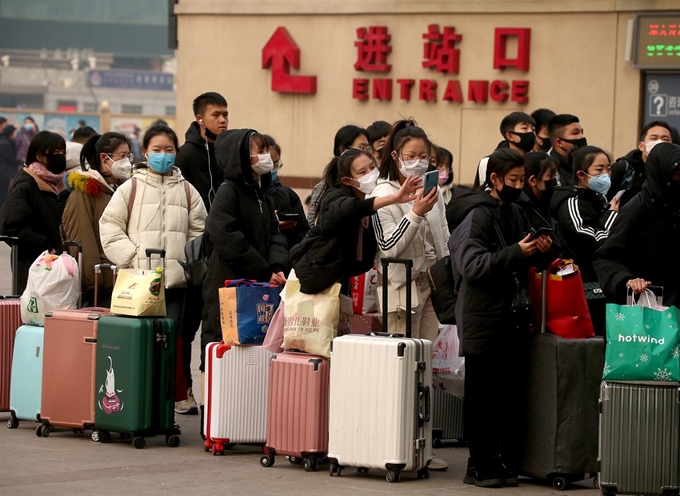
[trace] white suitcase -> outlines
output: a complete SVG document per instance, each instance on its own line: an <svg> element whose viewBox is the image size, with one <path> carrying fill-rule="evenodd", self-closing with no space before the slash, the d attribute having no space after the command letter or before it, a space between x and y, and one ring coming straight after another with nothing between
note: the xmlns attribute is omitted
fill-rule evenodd
<svg viewBox="0 0 680 496"><path fill-rule="evenodd" d="M204 421L205 449L214 455L219 454L236 444L265 444L266 440L269 369L269 362L273 354L260 346L232 346L221 343L211 343L206 346L207 363L204 388L206 392Z"/></svg>
<svg viewBox="0 0 680 496"><path fill-rule="evenodd" d="M431 341L384 335L346 335L333 340L331 356L329 424L329 458L331 462L331 474L341 475L342 468L346 466L358 467L360 473L372 468L387 470L387 482L398 482L402 471L417 471L418 478L429 478L429 464L432 458L432 426L430 421L432 373L431 359L432 345Z"/></svg>

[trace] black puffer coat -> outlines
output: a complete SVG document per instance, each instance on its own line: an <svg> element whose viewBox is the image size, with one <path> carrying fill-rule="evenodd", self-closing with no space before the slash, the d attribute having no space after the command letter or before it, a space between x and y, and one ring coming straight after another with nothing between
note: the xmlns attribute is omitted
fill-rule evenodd
<svg viewBox="0 0 680 496"><path fill-rule="evenodd" d="M272 183L272 187L265 193L272 196L275 208L280 213L294 213L298 214L295 227L293 229L282 231L287 240L289 250L301 242L309 230L309 225L299 197L295 191L282 183L277 177Z"/></svg>
<svg viewBox="0 0 680 496"><path fill-rule="evenodd" d="M175 164L181 171L184 178L197 189L203 200L207 211L209 212L217 190L223 181L223 173L217 162L213 143L209 143L206 150L206 140L200 135L200 128L197 122L193 122L187 131L185 137L185 143L181 146L177 155Z"/></svg>
<svg viewBox="0 0 680 496"><path fill-rule="evenodd" d="M255 130L240 129L226 131L218 136L214 147L218 165L224 174L225 180L219 188L206 222L205 233L213 248L207 274L203 286L204 307L202 329L202 351L207 343L220 340L221 332L218 289L223 287L226 279L249 279L265 282L269 281L273 273L281 271L287 274L289 263L285 237L280 233L272 201L262 192L271 186L271 173L261 176L261 187L253 180L250 160L249 137Z"/></svg>
<svg viewBox="0 0 680 496"><path fill-rule="evenodd" d="M607 239L595 254L593 264L603 291L610 301L624 305L626 297L626 283L631 279L642 278L664 288L664 305L680 306L680 181L672 181L673 174L680 165L680 146L669 143L660 143L653 148L646 163L646 180L640 193L633 198L622 210Z"/></svg>

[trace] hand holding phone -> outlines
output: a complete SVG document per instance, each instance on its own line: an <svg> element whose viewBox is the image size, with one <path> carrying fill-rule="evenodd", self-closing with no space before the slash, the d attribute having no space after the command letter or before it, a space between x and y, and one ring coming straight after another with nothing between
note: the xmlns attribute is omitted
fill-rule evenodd
<svg viewBox="0 0 680 496"><path fill-rule="evenodd" d="M620 200L623 195L626 191L627 190L620 190L613 198L613 200Z"/></svg>
<svg viewBox="0 0 680 496"><path fill-rule="evenodd" d="M432 189L437 187L438 183L438 177L439 175L437 169L426 173L425 175L423 196L426 197L430 193Z"/></svg>
<svg viewBox="0 0 680 496"><path fill-rule="evenodd" d="M542 227L537 230L534 231L531 236L530 241L533 241L544 235L550 236L553 231L551 228L547 227Z"/></svg>

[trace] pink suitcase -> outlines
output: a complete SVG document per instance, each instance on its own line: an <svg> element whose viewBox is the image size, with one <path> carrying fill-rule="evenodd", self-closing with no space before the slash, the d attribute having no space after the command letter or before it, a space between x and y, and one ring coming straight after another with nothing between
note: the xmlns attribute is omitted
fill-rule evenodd
<svg viewBox="0 0 680 496"><path fill-rule="evenodd" d="M274 465L276 455L287 456L292 464L303 463L305 471L317 471L318 461L326 457L328 448L329 388L329 361L321 357L304 353L284 352L273 357L270 362L269 377L266 454L259 461L264 468Z"/></svg>
<svg viewBox="0 0 680 496"><path fill-rule="evenodd" d="M8 412L10 409L10 389L13 351L16 331L22 324L20 312L20 295L17 295L17 258L18 254L17 249L18 238L4 236L0 236L0 242L9 242L12 246L11 258L12 282L12 296L4 296L0 297L0 412Z"/></svg>
<svg viewBox="0 0 680 496"><path fill-rule="evenodd" d="M41 405L41 417L42 427L40 431L43 437L47 437L54 427L67 427L78 433L88 429L94 429L95 419L95 395L96 385L95 375L97 330L100 317L111 313L109 309L96 307L49 312L45 316ZM106 264L95 265L95 288L97 287L102 270L111 270L115 281L117 270L116 265ZM98 291L95 289L95 306L98 301Z"/></svg>

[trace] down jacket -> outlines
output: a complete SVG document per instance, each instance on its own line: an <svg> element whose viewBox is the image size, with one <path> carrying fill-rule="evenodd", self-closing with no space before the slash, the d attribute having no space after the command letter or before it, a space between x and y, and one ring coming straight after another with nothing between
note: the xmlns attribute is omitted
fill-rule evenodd
<svg viewBox="0 0 680 496"><path fill-rule="evenodd" d="M166 249L166 273L165 284L166 288L185 287L184 271L177 261L185 259L184 249L187 242L202 234L205 225L206 211L202 198L194 186L189 186L191 205L187 205L187 197L184 184L185 180L178 168L174 167L169 175L161 176L144 167L136 170L133 176L136 180L136 191L130 217L128 220L128 205L131 195L133 180L128 180L115 191L99 222L102 244L105 255L120 268L147 268L145 249L150 248Z"/></svg>
<svg viewBox="0 0 680 496"><path fill-rule="evenodd" d="M112 197L114 190L96 170L90 169L86 171L77 170L68 174L65 179L66 186L72 190L67 200L62 219L62 227L64 240L76 241L81 244L83 252L82 290L85 293L94 289L94 265L109 262L101 245L99 220L102 216ZM108 292L112 289L112 279L109 272L105 273L104 290Z"/></svg>
<svg viewBox="0 0 680 496"><path fill-rule="evenodd" d="M447 223L444 199L439 191L439 199L432 209L423 218L412 211L413 203L393 204L378 210L373 214L372 222L378 246L378 257L393 257L413 260L413 282L421 274L426 272L429 267L425 265L425 241L420 227L425 218L433 238L437 261L449 255L448 243L449 239L449 231ZM402 265L396 265L389 268L389 286L388 291L389 311L395 311L400 308L405 308L406 296L406 268ZM401 186L398 182L385 179L380 179L373 191L368 197L384 197L398 192ZM379 283L382 287L382 267L378 260L377 267L380 275ZM413 294L414 301L422 302L419 294ZM415 291L417 287L415 283L412 286ZM382 295L380 290L377 295Z"/></svg>

